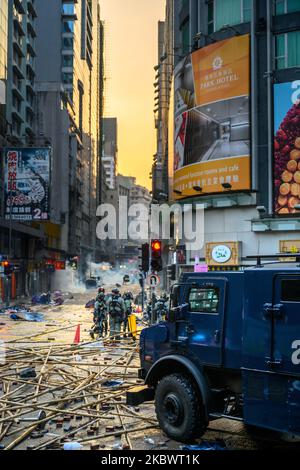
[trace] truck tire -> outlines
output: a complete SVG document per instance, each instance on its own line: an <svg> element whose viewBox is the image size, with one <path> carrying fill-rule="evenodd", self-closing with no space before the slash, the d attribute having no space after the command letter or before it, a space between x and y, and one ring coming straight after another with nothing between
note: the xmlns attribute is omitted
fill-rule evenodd
<svg viewBox="0 0 300 470"><path fill-rule="evenodd" d="M208 424L205 418L203 405L194 385L190 379L179 374L172 374L161 379L157 386L155 396L155 408L158 421L161 428L170 438L182 442L191 442L196 438L202 436L205 432Z"/></svg>

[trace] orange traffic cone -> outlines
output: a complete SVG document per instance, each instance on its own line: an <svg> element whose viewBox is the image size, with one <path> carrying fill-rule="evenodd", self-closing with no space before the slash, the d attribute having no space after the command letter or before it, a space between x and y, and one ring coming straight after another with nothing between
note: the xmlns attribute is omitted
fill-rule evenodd
<svg viewBox="0 0 300 470"><path fill-rule="evenodd" d="M78 325L76 331L74 339L73 344L79 344L80 342L80 325Z"/></svg>

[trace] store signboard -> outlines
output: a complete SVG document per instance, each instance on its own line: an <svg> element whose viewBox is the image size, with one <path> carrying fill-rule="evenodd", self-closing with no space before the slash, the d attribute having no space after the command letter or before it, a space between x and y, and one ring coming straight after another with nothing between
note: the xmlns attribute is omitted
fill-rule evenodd
<svg viewBox="0 0 300 470"><path fill-rule="evenodd" d="M240 249L240 242L214 242L206 244L206 264L211 267L212 266L238 266L240 263L240 256L241 258Z"/></svg>

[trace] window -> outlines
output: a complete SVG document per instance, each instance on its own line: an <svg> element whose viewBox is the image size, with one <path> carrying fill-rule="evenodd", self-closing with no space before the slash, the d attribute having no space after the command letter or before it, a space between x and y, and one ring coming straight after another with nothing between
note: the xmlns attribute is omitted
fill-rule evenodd
<svg viewBox="0 0 300 470"><path fill-rule="evenodd" d="M208 4L208 32L211 33L214 31L217 31L221 29L226 25L230 26L251 21L252 13L252 0L215 0Z"/></svg>
<svg viewBox="0 0 300 470"><path fill-rule="evenodd" d="M75 13L75 5L72 3L63 3L62 8L62 10L63 14L68 15L74 15Z"/></svg>
<svg viewBox="0 0 300 470"><path fill-rule="evenodd" d="M276 69L280 69L296 67L300 66L300 31L297 31L288 33L275 36L275 65Z"/></svg>
<svg viewBox="0 0 300 470"><path fill-rule="evenodd" d="M73 74L71 73L62 73L62 79L64 84L73 84Z"/></svg>
<svg viewBox="0 0 300 470"><path fill-rule="evenodd" d="M63 23L63 32L66 33L74 33L74 21L70 20L64 20Z"/></svg>
<svg viewBox="0 0 300 470"><path fill-rule="evenodd" d="M218 313L219 297L219 289L215 287L210 287L208 288L192 288L189 293L189 297L188 302L190 311L192 312L207 313L214 314Z"/></svg>
<svg viewBox="0 0 300 470"><path fill-rule="evenodd" d="M212 34L214 31L214 5L213 1L210 1L208 4L208 34Z"/></svg>
<svg viewBox="0 0 300 470"><path fill-rule="evenodd" d="M63 55L62 58L62 67L68 67L73 68L73 55Z"/></svg>
<svg viewBox="0 0 300 470"><path fill-rule="evenodd" d="M189 21L187 21L182 25L181 30L181 35L182 51L183 55L188 54L188 53L190 49L190 43L189 36L190 38L189 29L190 31L189 25L190 27Z"/></svg>
<svg viewBox="0 0 300 470"><path fill-rule="evenodd" d="M282 301L291 302L300 302L300 279L285 279L287 280L282 280L281 287L281 299Z"/></svg>
<svg viewBox="0 0 300 470"><path fill-rule="evenodd" d="M66 50L73 50L74 46L74 39L70 37L66 38L63 38L63 49Z"/></svg>
<svg viewBox="0 0 300 470"><path fill-rule="evenodd" d="M300 11L300 4L299 0L274 0L275 6L275 15L279 15L284 14Z"/></svg>

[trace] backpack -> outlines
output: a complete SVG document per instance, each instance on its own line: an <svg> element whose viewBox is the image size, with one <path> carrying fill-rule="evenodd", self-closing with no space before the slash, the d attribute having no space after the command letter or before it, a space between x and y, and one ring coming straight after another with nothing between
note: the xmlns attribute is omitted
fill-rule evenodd
<svg viewBox="0 0 300 470"><path fill-rule="evenodd" d="M121 316L123 313L123 309L121 304L119 301L119 297L112 297L112 298L109 304L109 313L113 315L117 315Z"/></svg>

